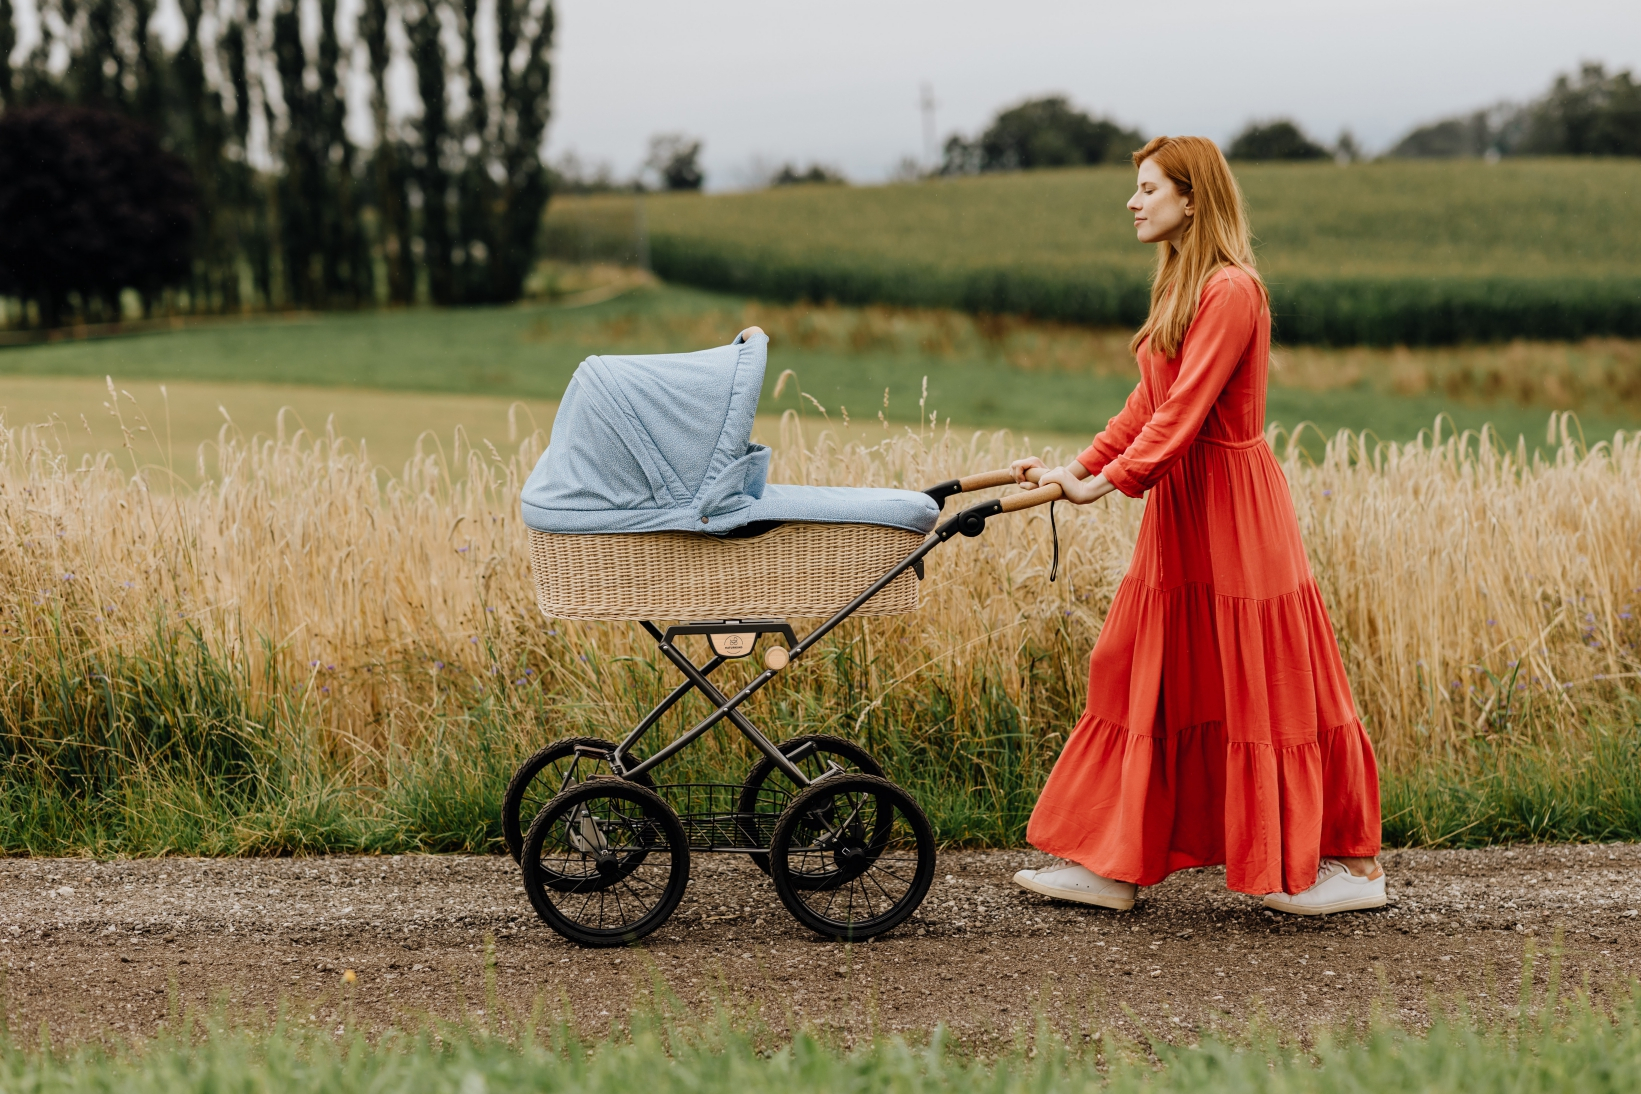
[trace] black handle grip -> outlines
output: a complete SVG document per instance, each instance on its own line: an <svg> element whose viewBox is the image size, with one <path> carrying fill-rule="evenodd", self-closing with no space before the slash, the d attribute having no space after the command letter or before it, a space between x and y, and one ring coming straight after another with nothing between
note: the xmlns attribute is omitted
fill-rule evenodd
<svg viewBox="0 0 1641 1094"><path fill-rule="evenodd" d="M962 484L960 479L952 479L934 485L922 492L933 499L938 506L943 505L944 499L963 492Z"/></svg>

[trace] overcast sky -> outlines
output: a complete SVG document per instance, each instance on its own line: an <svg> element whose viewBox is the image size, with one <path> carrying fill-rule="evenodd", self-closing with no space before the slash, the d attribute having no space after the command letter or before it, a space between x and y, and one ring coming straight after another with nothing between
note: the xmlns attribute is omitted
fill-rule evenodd
<svg viewBox="0 0 1641 1094"><path fill-rule="evenodd" d="M1327 142L1348 126L1369 149L1382 150L1415 124L1504 99L1521 100L1540 93L1555 75L1591 58L1614 68L1641 68L1641 3L1636 0L1357 0L1174 0L1151 4L1052 0L833 1L825 4L762 0L560 0L551 155L573 149L584 161L608 161L623 176L638 168L652 133L680 130L704 139L709 188L746 185L758 164L816 160L842 168L855 181L882 180L903 157L923 155L920 84L934 89L938 135L976 132L1001 107L1038 94L1065 93L1080 107L1109 115L1146 133L1202 134L1224 142L1249 119L1287 115Z"/></svg>

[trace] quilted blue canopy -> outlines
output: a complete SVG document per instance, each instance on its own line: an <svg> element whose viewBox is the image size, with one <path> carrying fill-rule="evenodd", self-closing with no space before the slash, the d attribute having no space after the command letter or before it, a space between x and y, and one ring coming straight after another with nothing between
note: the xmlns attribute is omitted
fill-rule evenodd
<svg viewBox="0 0 1641 1094"><path fill-rule="evenodd" d="M564 533L611 533L686 530L725 534L754 521L870 523L927 533L936 523L940 507L925 494L907 490L766 484L770 449L749 442L767 363L768 338L761 334L722 347L684 354L587 357L574 372L555 417L549 445L523 487L521 505L525 524L537 530Z"/></svg>

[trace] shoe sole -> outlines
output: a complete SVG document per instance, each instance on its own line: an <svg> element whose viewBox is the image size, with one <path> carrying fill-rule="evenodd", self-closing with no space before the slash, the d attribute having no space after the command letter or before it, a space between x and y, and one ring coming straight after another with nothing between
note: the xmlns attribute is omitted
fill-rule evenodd
<svg viewBox="0 0 1641 1094"><path fill-rule="evenodd" d="M1291 914L1311 916L1358 910L1370 910L1383 907L1388 903L1386 895L1343 900L1321 906L1301 906L1289 905L1267 897L1263 903L1266 908Z"/></svg>
<svg viewBox="0 0 1641 1094"><path fill-rule="evenodd" d="M1082 893L1068 890L1056 889L1039 883L1032 879L1014 878L1015 883L1025 889L1053 899L1096 906L1118 911L1129 911L1134 907L1135 899Z"/></svg>

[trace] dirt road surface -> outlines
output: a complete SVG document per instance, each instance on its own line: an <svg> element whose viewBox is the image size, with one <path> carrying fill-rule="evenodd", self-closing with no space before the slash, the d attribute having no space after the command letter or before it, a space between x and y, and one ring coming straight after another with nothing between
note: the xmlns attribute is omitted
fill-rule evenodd
<svg viewBox="0 0 1641 1094"><path fill-rule="evenodd" d="M699 856L680 912L639 948L583 951L561 940L534 917L510 859L441 856L341 857L271 860L0 860L0 960L5 1018L13 1037L32 1040L45 1025L54 1041L145 1036L179 1010L221 1008L252 1022L279 1012L323 1028L417 1026L433 1016L515 1026L539 1003L550 1017L565 1007L588 1035L617 1024L660 983L691 1008L726 1001L780 1026L799 1021L851 1038L873 1030L927 1030L940 1021L977 1045L1031 1026L1040 1013L1068 1032L1133 1026L1125 1006L1152 1035L1188 1038L1210 1028L1241 1029L1257 1012L1292 1030L1366 1015L1370 1008L1415 1025L1443 1000L1462 996L1483 1009L1515 1004L1528 940L1544 955L1561 939L1563 985L1588 984L1599 999L1641 972L1641 844L1388 853L1392 904L1382 911L1304 920L1267 913L1256 899L1225 890L1222 870L1185 871L1146 891L1131 914L1052 903L1010 885L1013 870L1049 861L1031 852L947 852L919 917L882 939L850 947L818 939L788 917L764 876L739 858Z"/></svg>

